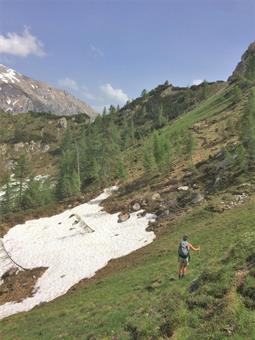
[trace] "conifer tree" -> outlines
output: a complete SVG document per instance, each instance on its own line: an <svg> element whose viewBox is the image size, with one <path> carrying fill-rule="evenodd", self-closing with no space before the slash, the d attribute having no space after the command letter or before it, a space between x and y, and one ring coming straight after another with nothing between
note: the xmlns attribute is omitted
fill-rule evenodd
<svg viewBox="0 0 255 340"><path fill-rule="evenodd" d="M13 211L14 207L14 201L13 203L14 193L11 181L11 177L9 172L8 171L5 175L3 189L4 187L4 193L1 198L1 206L0 204L1 209L1 213L5 214L10 212Z"/></svg>
<svg viewBox="0 0 255 340"><path fill-rule="evenodd" d="M18 185L18 204L20 207L22 199L22 194L24 190L25 179L31 174L31 167L26 154L24 153L20 155L13 169L14 175L15 175L15 179Z"/></svg>

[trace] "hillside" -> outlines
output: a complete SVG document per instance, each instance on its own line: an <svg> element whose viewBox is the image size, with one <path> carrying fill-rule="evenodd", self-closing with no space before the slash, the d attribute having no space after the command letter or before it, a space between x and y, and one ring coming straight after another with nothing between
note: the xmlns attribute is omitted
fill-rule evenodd
<svg viewBox="0 0 255 340"><path fill-rule="evenodd" d="M65 180L76 171L81 175L83 193L91 189L95 193L103 186L118 182L119 190L102 203L108 213L132 214L136 208L135 204L147 212L156 214L157 220L147 228L157 235L153 243L122 258L113 260L92 278L81 281L64 296L25 313L16 315L1 321L0 335L3 339L54 338L99 339L236 339L253 338L255 334L255 277L254 273L255 263L253 247L254 240L255 160L255 89L253 44L244 55L232 78L227 82L204 83L197 87L180 89L166 83L136 99L120 110L112 107L108 115L96 118L95 122L80 130L78 124L75 139L80 135L79 145L70 139L62 143L63 155L59 155L63 165L61 169ZM181 281L177 280L177 246L183 234L187 234L193 244L201 246L201 252L193 254L187 276ZM78 205L76 196L71 192L64 192L70 200L70 208ZM78 170L76 161L77 154L81 157ZM77 153L77 146L86 153ZM2 290L2 295L9 293Z"/></svg>

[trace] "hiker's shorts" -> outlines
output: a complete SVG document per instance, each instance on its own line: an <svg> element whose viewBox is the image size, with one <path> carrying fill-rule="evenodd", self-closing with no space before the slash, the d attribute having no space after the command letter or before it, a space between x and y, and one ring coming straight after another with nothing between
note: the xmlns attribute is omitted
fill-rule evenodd
<svg viewBox="0 0 255 340"><path fill-rule="evenodd" d="M180 264L182 264L186 266L188 265L189 261L189 256L185 257L183 257L179 256L179 260Z"/></svg>

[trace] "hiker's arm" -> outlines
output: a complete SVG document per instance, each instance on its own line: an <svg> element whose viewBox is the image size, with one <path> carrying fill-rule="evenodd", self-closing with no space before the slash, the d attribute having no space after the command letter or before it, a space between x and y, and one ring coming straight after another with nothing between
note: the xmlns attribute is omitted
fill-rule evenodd
<svg viewBox="0 0 255 340"><path fill-rule="evenodd" d="M189 247L193 250L195 251L199 251L200 249L200 247L196 247L198 248L194 247L191 243L189 243Z"/></svg>

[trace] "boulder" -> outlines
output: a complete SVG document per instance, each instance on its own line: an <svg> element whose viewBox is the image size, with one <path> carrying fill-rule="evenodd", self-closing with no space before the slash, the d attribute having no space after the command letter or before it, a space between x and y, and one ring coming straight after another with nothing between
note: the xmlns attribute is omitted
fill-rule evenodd
<svg viewBox="0 0 255 340"><path fill-rule="evenodd" d="M142 200L141 205L142 207L146 207L148 205L146 200L144 200L146 199Z"/></svg>
<svg viewBox="0 0 255 340"><path fill-rule="evenodd" d="M187 186L179 186L177 190L180 191L188 191L189 189L189 187Z"/></svg>
<svg viewBox="0 0 255 340"><path fill-rule="evenodd" d="M128 213L120 213L118 216L118 223L121 223L126 221L130 218L130 214Z"/></svg>
<svg viewBox="0 0 255 340"><path fill-rule="evenodd" d="M65 117L61 117L58 122L58 127L65 129L67 128L67 121Z"/></svg>
<svg viewBox="0 0 255 340"><path fill-rule="evenodd" d="M161 219L162 218L168 217L170 215L170 211L171 210L167 209L161 213L161 214L157 217Z"/></svg>
<svg viewBox="0 0 255 340"><path fill-rule="evenodd" d="M161 197L159 193L155 193L152 195L152 199L153 201L160 200Z"/></svg>
<svg viewBox="0 0 255 340"><path fill-rule="evenodd" d="M50 146L47 144L43 144L41 147L41 151L44 153L46 153L48 150L49 152Z"/></svg>
<svg viewBox="0 0 255 340"><path fill-rule="evenodd" d="M136 203L133 204L132 209L135 211L137 211L141 209L141 208L140 204L136 202Z"/></svg>

